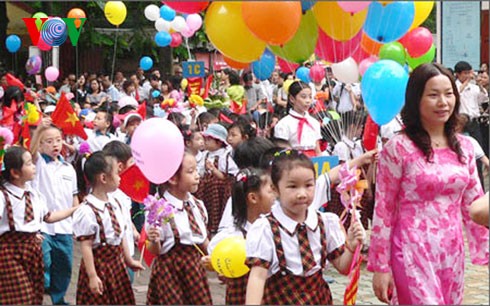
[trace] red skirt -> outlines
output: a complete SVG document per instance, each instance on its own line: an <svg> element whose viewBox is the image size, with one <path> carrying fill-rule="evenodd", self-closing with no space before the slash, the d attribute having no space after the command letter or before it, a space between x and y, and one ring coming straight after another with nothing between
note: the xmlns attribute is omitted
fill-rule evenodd
<svg viewBox="0 0 490 306"><path fill-rule="evenodd" d="M0 305L13 304L21 304L42 305L44 289L44 267L41 243L36 237L36 233L7 232L0 237Z"/></svg>
<svg viewBox="0 0 490 306"><path fill-rule="evenodd" d="M311 158L314 157L318 156L317 155L315 150L303 150L302 153Z"/></svg>
<svg viewBox="0 0 490 306"><path fill-rule="evenodd" d="M147 305L212 305L212 300L205 270L200 261L201 256L199 252L192 246L176 244L170 251L157 257L153 262L147 296Z"/></svg>
<svg viewBox="0 0 490 306"><path fill-rule="evenodd" d="M248 273L243 276L238 278L232 278L226 279L226 305L245 305L246 291L248 281L249 273Z"/></svg>
<svg viewBox="0 0 490 306"><path fill-rule="evenodd" d="M267 279L262 304L268 305L330 305L333 303L330 289L327 282L323 279L321 270L313 275L308 277L297 276L280 271Z"/></svg>
<svg viewBox="0 0 490 306"><path fill-rule="evenodd" d="M89 284L89 280L83 259L82 258L77 286L76 301L77 305L135 305L135 299L130 280L123 258L122 249L120 246L106 245L93 249L93 254L96 272L103 284L103 295L98 295L94 294L90 291Z"/></svg>

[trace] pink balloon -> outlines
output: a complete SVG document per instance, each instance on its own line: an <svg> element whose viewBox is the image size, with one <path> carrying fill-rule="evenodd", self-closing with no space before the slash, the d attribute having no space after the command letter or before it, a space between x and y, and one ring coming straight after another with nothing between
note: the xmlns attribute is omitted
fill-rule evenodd
<svg viewBox="0 0 490 306"><path fill-rule="evenodd" d="M315 54L319 57L327 61L335 63L341 62L349 57L360 48L360 43L362 35L362 30L357 33L352 39L345 41L338 41L333 39L326 34L319 28L319 35L316 46L315 50Z"/></svg>
<svg viewBox="0 0 490 306"><path fill-rule="evenodd" d="M182 35L180 33L176 32L175 32L171 34L172 41L171 39L170 47L177 47L181 45L182 41Z"/></svg>
<svg viewBox="0 0 490 306"><path fill-rule="evenodd" d="M310 77L313 82L321 82L322 80L325 76L325 70L320 63L315 63L310 69Z"/></svg>
<svg viewBox="0 0 490 306"><path fill-rule="evenodd" d="M52 66L48 67L47 67L45 71L45 76L47 80L51 82L55 81L58 77L59 75L59 71L56 67Z"/></svg>
<svg viewBox="0 0 490 306"><path fill-rule="evenodd" d="M372 1L337 1L337 4L346 12L352 13L356 13L368 7L371 2Z"/></svg>
<svg viewBox="0 0 490 306"><path fill-rule="evenodd" d="M280 68L282 72L287 73L291 73L295 71L296 71L296 69L300 67L300 65L295 63L289 62L279 57L277 57L277 61Z"/></svg>
<svg viewBox="0 0 490 306"><path fill-rule="evenodd" d="M412 30L399 40L406 49L409 55L413 58L419 57L427 53L431 47L433 43L433 37L431 32L427 29L423 27L419 27Z"/></svg>
<svg viewBox="0 0 490 306"><path fill-rule="evenodd" d="M187 25L186 28L180 32L183 37L188 38L194 35L195 33L195 31L191 30Z"/></svg>
<svg viewBox="0 0 490 306"><path fill-rule="evenodd" d="M67 93L65 94L67 95L65 95L68 100L70 100L74 98L74 94L71 92Z"/></svg>
<svg viewBox="0 0 490 306"><path fill-rule="evenodd" d="M202 26L202 19L200 15L198 14L191 14L187 16L186 21L187 25L191 30L196 31Z"/></svg>
<svg viewBox="0 0 490 306"><path fill-rule="evenodd" d="M362 60L359 64L359 72L361 76L363 76L366 70L373 64L377 61L378 61L378 57L373 55L374 56L371 56Z"/></svg>
<svg viewBox="0 0 490 306"><path fill-rule="evenodd" d="M159 184L166 182L175 174L182 162L184 153L184 142L182 134L175 124L165 119L159 118L152 118L142 122L135 130L131 143L131 148L135 162L147 179L154 183Z"/></svg>
<svg viewBox="0 0 490 306"><path fill-rule="evenodd" d="M162 1L163 4L165 4L173 9L178 12L183 13L189 14L198 13L202 11L208 6L209 2L210 1L177 1L173 0L175 1Z"/></svg>

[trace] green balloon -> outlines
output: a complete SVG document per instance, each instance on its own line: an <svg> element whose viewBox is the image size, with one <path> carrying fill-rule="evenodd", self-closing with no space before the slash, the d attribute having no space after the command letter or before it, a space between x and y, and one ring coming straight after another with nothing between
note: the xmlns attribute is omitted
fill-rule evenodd
<svg viewBox="0 0 490 306"><path fill-rule="evenodd" d="M412 58L408 54L406 60L410 68L414 69L418 66L423 64L432 62L435 56L436 50L434 45L432 45L428 52L421 56L416 58Z"/></svg>
<svg viewBox="0 0 490 306"><path fill-rule="evenodd" d="M400 65L405 66L406 56L405 48L401 43L397 42L391 42L385 44L380 48L379 55L379 59L389 59L398 62Z"/></svg>
<svg viewBox="0 0 490 306"><path fill-rule="evenodd" d="M302 63L310 58L314 51L318 37L318 27L313 11L309 10L302 16L299 28L292 39L282 46L269 46L270 50L276 55L290 62L298 63Z"/></svg>
<svg viewBox="0 0 490 306"><path fill-rule="evenodd" d="M37 12L31 17L33 18L37 18L37 20L35 22L38 30L40 30L42 25L42 21L41 18L48 18L48 15L43 12Z"/></svg>
<svg viewBox="0 0 490 306"><path fill-rule="evenodd" d="M340 119L340 115L335 111L331 110L327 112L331 115L331 116L333 120L338 120Z"/></svg>

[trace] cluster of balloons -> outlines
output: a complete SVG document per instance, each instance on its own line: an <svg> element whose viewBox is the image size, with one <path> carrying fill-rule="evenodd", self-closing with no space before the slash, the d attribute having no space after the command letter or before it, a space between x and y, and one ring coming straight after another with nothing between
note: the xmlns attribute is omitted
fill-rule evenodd
<svg viewBox="0 0 490 306"><path fill-rule="evenodd" d="M146 7L144 11L144 15L149 21L153 21L157 32L155 36L155 41L158 47L167 47L165 46L178 47L182 42L182 37L188 38L194 35L197 30L201 27L203 22L201 17L198 13L206 8L208 4L207 2L164 2L167 3L159 7L157 5L151 4ZM186 17L177 14L177 12L187 14Z"/></svg>
<svg viewBox="0 0 490 306"><path fill-rule="evenodd" d="M250 65L255 75L262 80L268 78L271 72L270 67L277 63L285 73L295 71L297 77L306 82L317 81L325 76L323 67L316 64L310 68L298 66L314 56L318 59L330 62L333 72L338 80L345 83L358 82L361 75L364 82L362 90L368 100L368 110L376 123L382 124L400 110L404 102L403 98L396 102L389 101L389 97L377 94L367 98L372 87L377 88L397 88L403 93L408 70L433 60L435 55L435 49L431 32L420 26L428 17L434 6L434 1L328 1L299 1L301 2L271 1L254 2L248 1L235 2L223 1L213 1L206 11L204 22L208 38L224 56L226 62L234 68ZM380 75L368 71L376 62ZM389 103L392 109L388 110L384 107L373 107ZM383 117L375 114L384 112ZM389 82L393 87L385 86Z"/></svg>

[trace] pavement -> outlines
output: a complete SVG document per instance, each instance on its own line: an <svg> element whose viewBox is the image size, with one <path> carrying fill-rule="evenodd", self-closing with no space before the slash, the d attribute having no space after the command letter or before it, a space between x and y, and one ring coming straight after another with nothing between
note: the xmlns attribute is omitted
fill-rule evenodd
<svg viewBox="0 0 490 306"><path fill-rule="evenodd" d="M468 255L466 256L465 281L465 292L463 302L466 305L489 305L489 271L488 266L476 266L471 264ZM357 300L357 304L362 305L375 305L380 303L375 296L371 286L372 282L372 273L366 270L366 263L363 263L362 267ZM325 276L334 280L329 284L333 297L333 301L335 305L342 305L344 292L348 281L347 277L339 274L332 266L325 274ZM137 305L144 305L146 302L146 296L150 274L150 269L141 272L139 276L135 275L135 279L133 285ZM67 302L73 305L75 304L76 286L81 257L79 243L75 242L73 270L71 281L68 291L65 298ZM208 272L208 279L210 286L214 305L224 305L225 301L225 287L217 278L216 273ZM52 305L49 296L45 295L43 305ZM135 254L135 258L139 258L139 254Z"/></svg>

